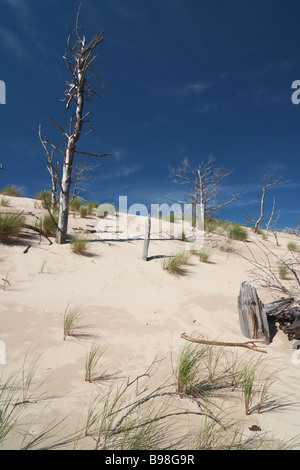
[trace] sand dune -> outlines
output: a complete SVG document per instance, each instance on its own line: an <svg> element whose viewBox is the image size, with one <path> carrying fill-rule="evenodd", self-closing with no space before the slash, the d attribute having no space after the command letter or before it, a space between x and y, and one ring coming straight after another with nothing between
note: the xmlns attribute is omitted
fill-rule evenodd
<svg viewBox="0 0 300 470"><path fill-rule="evenodd" d="M91 396L97 390L106 391L113 378L133 380L138 374L143 374L156 357L158 361L156 372L150 380L154 388L172 374L171 351L175 359L185 342L180 336L183 332L190 334L195 332L207 339L236 342L246 341L240 331L237 307L237 298L241 282L249 280L251 265L239 255L249 256L249 251L243 242L232 242L237 253L224 253L218 248L222 237L215 235L205 242L211 255L211 263L202 263L193 255L185 276L176 277L161 268L163 257L186 248L186 242L168 237L169 223L162 223L163 240L159 238L160 230L154 219L148 261L142 261L144 218L140 217L140 234L128 240L124 233L117 239L111 235L108 225L116 222L114 216L101 220L95 217L83 219L69 216L69 233L76 233L75 228L94 228L103 223L108 227L99 238L93 233L87 235L90 240L88 256L78 256L71 252L70 244L60 246L25 230L22 239L11 245L0 245L0 278L9 280L9 284L2 281L0 338L6 345L6 364L0 365L0 370L5 376L22 368L26 356L26 364L36 361L36 368L32 388L40 386L32 395L40 399L25 410L35 422L33 428L36 433L53 419L57 421L67 418L63 426L55 431L58 440L75 431L84 420ZM270 373L280 368L272 390L273 397L286 404L260 414L245 415L241 399L227 400L225 406L233 416L241 418L245 435L252 435L249 426L256 424L265 432L287 440L295 437L300 432L300 364L296 363L292 344L279 329L267 349L265 371ZM95 339L105 348L101 362L101 371L104 375L103 379L91 384L84 380L86 355ZM25 198L9 198L12 207L3 210L23 211L31 221L45 212L36 201ZM63 316L66 310L77 306L81 315L78 336L69 337L63 342ZM277 253L286 253L286 244L293 237L278 233L279 248L272 234L264 243ZM281 297L257 286L258 293L264 303ZM249 247L258 256L263 256L255 242L258 237L249 230ZM246 351L250 360L257 352ZM125 214L120 214L118 223L124 222ZM22 253L27 245L32 245L27 253ZM14 447L17 443L8 441L7 446ZM190 425L197 427L197 420ZM182 230L179 223L177 229Z"/></svg>

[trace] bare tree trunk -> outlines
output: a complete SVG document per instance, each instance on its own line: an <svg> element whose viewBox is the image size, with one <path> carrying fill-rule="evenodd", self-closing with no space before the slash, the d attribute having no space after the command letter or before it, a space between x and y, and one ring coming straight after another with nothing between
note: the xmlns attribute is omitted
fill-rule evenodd
<svg viewBox="0 0 300 470"><path fill-rule="evenodd" d="M66 53L63 58L71 75L71 81L66 83L66 88L64 102L68 112L71 108L73 113L70 121L68 133L50 117L50 119L58 128L63 133L63 148L61 149L52 143L45 141L42 143L49 145L63 156L63 161L62 178L59 173L60 167L54 168L51 160L50 168L53 172L60 187L59 213L57 227L56 242L60 244L66 243L67 235L70 197L70 193L72 182L72 173L75 154L87 155L100 158L109 154L101 155L77 150L77 145L81 136L83 124L88 124L91 131L90 119L86 118L92 113L90 109L84 116L83 113L85 102L93 102L92 98L97 97L101 97L95 90L100 87L105 87L100 77L100 74L95 72L94 67L96 61L95 48L103 41L104 30L99 34L95 34L91 41L87 43L85 35L81 35L81 29L78 23L80 11L80 6L76 18L76 25L74 31L68 36ZM52 186L53 193L54 195L54 186Z"/></svg>
<svg viewBox="0 0 300 470"><path fill-rule="evenodd" d="M150 240L151 224L151 218L149 213L148 218L146 223L145 232L145 236L144 240L143 253L142 257L144 261L147 261L148 256L148 252Z"/></svg>
<svg viewBox="0 0 300 470"><path fill-rule="evenodd" d="M264 216L265 197L270 187L275 186L289 182L288 180L286 181L282 181L280 177L274 178L272 175L268 174L270 175L265 175L266 184L262 187L262 193L260 207L260 215L254 225L254 232L256 233L258 230L260 223L265 220L269 220L268 228L268 230L270 225L271 221L275 214L274 210L275 208L275 197L274 200L273 207L272 211L271 216Z"/></svg>
<svg viewBox="0 0 300 470"><path fill-rule="evenodd" d="M51 210L52 214L54 213L56 202L56 180L54 179L52 179L51 197Z"/></svg>
<svg viewBox="0 0 300 470"><path fill-rule="evenodd" d="M262 188L263 192L262 191L261 204L261 212L259 217L255 223L254 228L254 232L256 233L258 229L259 225L262 221L264 218L264 204L267 188L267 186L266 186Z"/></svg>

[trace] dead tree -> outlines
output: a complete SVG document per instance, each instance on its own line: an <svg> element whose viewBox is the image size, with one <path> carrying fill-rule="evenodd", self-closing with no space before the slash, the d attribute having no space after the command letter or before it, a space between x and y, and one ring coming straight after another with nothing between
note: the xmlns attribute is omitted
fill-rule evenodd
<svg viewBox="0 0 300 470"><path fill-rule="evenodd" d="M274 199L272 211L271 215L265 216L265 202L266 196L271 187L285 184L289 181L282 181L282 177L274 177L271 173L263 176L262 192L260 204L260 215L255 223L253 217L248 217L248 222L253 225L254 232L257 233L261 222L266 221L270 221L267 225L267 230L269 229L270 223L273 217L278 214L274 212L275 208L275 197Z"/></svg>
<svg viewBox="0 0 300 470"><path fill-rule="evenodd" d="M224 202L219 201L220 193L224 185L223 180L232 173L233 170L227 172L221 168L215 168L213 165L214 158L210 157L207 163L202 162L197 168L192 168L188 159L186 157L179 167L175 169L172 167L169 168L171 180L175 183L189 186L189 191L185 193L183 201L172 201L183 204L187 203L192 205L192 216L194 226L197 215L197 209L200 209L200 221L203 227L205 219L213 216L218 211L224 207L237 200L241 194L234 194Z"/></svg>
<svg viewBox="0 0 300 470"><path fill-rule="evenodd" d="M77 13L75 29L68 37L67 42L67 49L63 58L70 75L70 81L66 83L65 97L63 101L66 106L66 110L72 112L68 130L64 129L52 119L50 119L62 133L63 139L63 145L61 149L52 143L45 140L43 141L60 153L63 157L62 176L57 178L60 188L58 226L56 242L60 244L66 244L68 223L70 195L72 180L72 172L74 165L74 158L76 154L96 157L99 158L109 154L96 154L88 152L79 151L78 146L84 125L87 124L91 131L91 122L89 118L91 110L85 113L84 109L87 102L93 102L94 97L100 98L99 94L96 90L100 87L105 87L99 75L94 69L97 57L95 53L96 50L103 40L104 36L104 30L94 35L92 39L88 42L82 32L78 22L79 20L80 8Z"/></svg>

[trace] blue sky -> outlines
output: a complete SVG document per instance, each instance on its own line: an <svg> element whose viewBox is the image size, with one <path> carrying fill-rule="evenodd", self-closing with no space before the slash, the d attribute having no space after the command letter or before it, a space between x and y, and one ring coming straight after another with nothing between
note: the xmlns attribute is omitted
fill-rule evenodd
<svg viewBox="0 0 300 470"><path fill-rule="evenodd" d="M169 192L179 193L182 189L172 183L168 175L168 165L177 166L186 156L195 166L213 154L216 166L235 170L225 182L224 196L243 187L242 198L219 215L225 218L245 223L245 210L254 217L258 217L262 175L269 170L290 182L270 192L267 202L268 210L275 194L280 226L295 226L300 215L299 192L300 107L292 104L292 81L300 79L299 33L300 2L296 0L199 0L87 0L82 2L81 23L88 39L98 30L105 29L105 37L97 51L101 63L98 68L110 90L103 92L103 97L91 106L93 132L82 137L80 150L96 153L112 153L92 175L96 178L90 189L92 194L83 196L100 202L117 201L119 195L127 195L129 203L164 203ZM62 102L68 73L63 62L67 33L66 24L72 29L79 2L74 0L0 0L0 79L6 83L6 105L0 105L0 160L5 168L0 172L1 186L15 183L26 197L32 197L38 192L49 187L49 176L45 166L45 155L38 138L39 124L48 137L60 145L61 135L48 118L53 118L62 126L67 126L69 116ZM89 163L99 163L91 157Z"/></svg>

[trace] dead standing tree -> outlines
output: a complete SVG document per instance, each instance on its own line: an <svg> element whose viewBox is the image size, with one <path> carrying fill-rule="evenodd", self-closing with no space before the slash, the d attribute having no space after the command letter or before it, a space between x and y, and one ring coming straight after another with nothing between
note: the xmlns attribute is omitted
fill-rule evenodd
<svg viewBox="0 0 300 470"><path fill-rule="evenodd" d="M259 225L264 221L268 221L267 226L267 230L269 230L271 222L274 216L278 216L278 213L275 213L275 197L273 201L273 206L272 210L271 215L265 216L265 202L266 196L271 187L280 185L288 183L290 181L282 181L282 177L274 177L271 173L263 176L262 191L260 206L260 215L257 220L247 214L248 223L253 226L254 233L258 233Z"/></svg>
<svg viewBox="0 0 300 470"><path fill-rule="evenodd" d="M44 143L49 145L63 155L62 177L60 177L58 171L52 166L60 187L58 226L56 242L60 244L66 243L69 211L70 193L72 181L72 172L74 165L74 158L75 154L87 155L100 158L109 154L97 154L86 152L78 151L77 147L82 133L83 125L87 124L91 130L89 115L91 114L91 110L84 114L85 102L92 102L93 97L101 97L95 90L100 87L105 87L99 75L94 69L96 62L96 57L95 52L97 48L103 40L104 30L99 34L95 34L89 43L83 34L81 34L81 28L78 24L80 9L77 14L75 30L68 36L67 43L67 49L63 58L71 76L71 80L67 84L64 101L67 111L73 111L70 121L68 131L65 130L52 119L50 119L58 128L61 132L63 136L63 150L52 143L44 140Z"/></svg>
<svg viewBox="0 0 300 470"><path fill-rule="evenodd" d="M184 201L175 201L183 204L188 203L192 205L192 218L194 227L197 214L197 208L200 208L200 221L203 227L205 219L213 216L218 210L235 201L240 197L240 194L233 194L230 198L223 202L219 200L220 193L224 185L223 180L232 173L232 170L228 172L221 168L215 168L213 165L214 158L210 157L207 163L202 162L196 169L192 168L187 158L184 159L181 165L176 169L169 167L171 180L178 184L187 185L192 189L184 195Z"/></svg>

